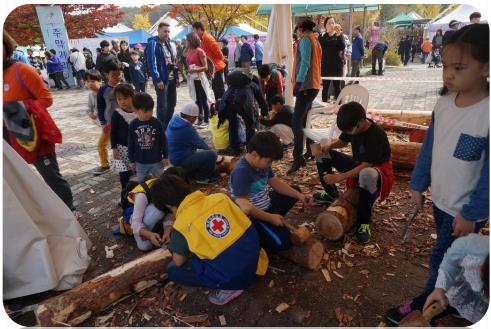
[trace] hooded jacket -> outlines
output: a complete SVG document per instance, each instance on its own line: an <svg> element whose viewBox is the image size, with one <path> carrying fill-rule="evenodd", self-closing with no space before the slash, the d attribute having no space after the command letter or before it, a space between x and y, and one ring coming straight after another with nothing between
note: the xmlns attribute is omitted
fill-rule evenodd
<svg viewBox="0 0 491 329"><path fill-rule="evenodd" d="M198 149L208 150L209 148L205 142L199 135L191 123L177 115L174 115L168 125L166 132L168 147L169 162L170 161L172 165L180 165L185 159L191 155Z"/></svg>
<svg viewBox="0 0 491 329"><path fill-rule="evenodd" d="M158 36L155 36L148 39L147 49L146 47L147 64L150 75L152 76L153 84L156 85L162 80L167 85L169 78L169 74L166 61L165 54L163 46L160 41ZM168 41L171 48L175 59L177 55L176 48L169 39Z"/></svg>

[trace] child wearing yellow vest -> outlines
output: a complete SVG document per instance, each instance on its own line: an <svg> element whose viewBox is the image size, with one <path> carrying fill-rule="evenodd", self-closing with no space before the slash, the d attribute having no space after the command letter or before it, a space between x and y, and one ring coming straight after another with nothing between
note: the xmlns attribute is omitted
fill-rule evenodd
<svg viewBox="0 0 491 329"><path fill-rule="evenodd" d="M219 193L206 195L199 191L193 192L188 184L178 177L173 175L163 175L154 182L151 188L151 197L156 207L162 210L168 209L176 216L171 235L169 249L172 253L173 260L167 267L168 278L172 281L190 286L207 287L216 290L209 295L210 302L217 305L224 305L240 295L247 288L253 283L256 275L264 275L266 271L268 262L267 255L260 247L257 233L247 216L225 194Z"/></svg>

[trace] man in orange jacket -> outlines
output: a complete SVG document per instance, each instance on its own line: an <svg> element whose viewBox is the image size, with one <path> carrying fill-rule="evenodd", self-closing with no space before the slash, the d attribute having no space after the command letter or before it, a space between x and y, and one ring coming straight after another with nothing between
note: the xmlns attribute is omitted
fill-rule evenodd
<svg viewBox="0 0 491 329"><path fill-rule="evenodd" d="M213 36L212 36L207 32L205 30L204 24L201 22L196 22L192 24L193 31L197 33L201 40L201 47L205 52L207 56L213 64L215 69L214 76L212 80L212 89L214 93L215 99L217 101L222 98L225 91L224 82L224 69L225 67L224 56L220 48L220 46Z"/></svg>
<svg viewBox="0 0 491 329"><path fill-rule="evenodd" d="M432 49L432 44L428 37L427 37L424 42L423 42L421 47L423 56L422 57L422 62L423 64L426 63L427 56L431 53Z"/></svg>

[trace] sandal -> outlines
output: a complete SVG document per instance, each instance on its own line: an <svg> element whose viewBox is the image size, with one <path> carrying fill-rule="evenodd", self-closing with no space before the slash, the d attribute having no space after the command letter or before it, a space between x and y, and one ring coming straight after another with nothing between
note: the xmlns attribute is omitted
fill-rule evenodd
<svg viewBox="0 0 491 329"><path fill-rule="evenodd" d="M216 290L209 294L208 300L213 304L218 305L224 305L228 303L234 299L240 296L244 291L245 290Z"/></svg>

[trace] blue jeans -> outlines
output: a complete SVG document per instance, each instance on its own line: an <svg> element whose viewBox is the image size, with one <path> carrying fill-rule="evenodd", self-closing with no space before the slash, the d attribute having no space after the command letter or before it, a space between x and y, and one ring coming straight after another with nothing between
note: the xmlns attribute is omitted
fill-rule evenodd
<svg viewBox="0 0 491 329"><path fill-rule="evenodd" d="M312 106L313 101L316 97L319 91L320 90L314 89L310 89L299 92L301 93L296 98L292 123L292 127L294 136L294 142L293 157L295 162L299 162L302 156L303 150L304 139L303 128L305 128L307 116ZM307 143L307 147L311 142L308 138ZM309 150L308 146L306 150Z"/></svg>
<svg viewBox="0 0 491 329"><path fill-rule="evenodd" d="M146 92L146 82L133 82L134 88L135 88L135 92Z"/></svg>
<svg viewBox="0 0 491 329"><path fill-rule="evenodd" d="M204 151L197 151L193 154L189 156L183 161L178 165L186 170L188 176L192 177L197 180L204 180L212 178L218 178L219 173L218 168L216 164L217 155L215 151L211 150L206 150Z"/></svg>
<svg viewBox="0 0 491 329"><path fill-rule="evenodd" d="M426 285L423 291L420 295L413 299L413 302L411 306L413 310L418 309L421 311L427 298L435 288L435 284L438 276L438 272L440 265L447 250L456 238L452 235L453 231L452 223L453 225L454 216L444 212L435 206L433 206L435 224L436 228L437 239L430 256L429 263L429 276L427 280ZM481 222L476 222L475 229L476 234L482 228L483 228L488 221L483 221Z"/></svg>
<svg viewBox="0 0 491 329"><path fill-rule="evenodd" d="M165 85L163 91L155 86L156 93L157 97L157 118L162 122L163 127L165 133L166 128L174 113L175 108L176 104L176 84L174 80L169 80Z"/></svg>
<svg viewBox="0 0 491 329"><path fill-rule="evenodd" d="M145 209L143 219L143 223L147 229L151 231L154 229L155 225L161 221L165 214L162 211L155 207L153 203L150 203ZM151 250L153 245L150 241L143 238L138 234L133 234L138 247L140 250L145 251Z"/></svg>
<svg viewBox="0 0 491 329"><path fill-rule="evenodd" d="M169 280L174 282L188 286L197 287L205 287L204 283L202 283L194 269L190 259L179 267L172 260L167 266L167 272Z"/></svg>
<svg viewBox="0 0 491 329"><path fill-rule="evenodd" d="M149 164L144 164L136 162L136 171L138 183L144 181L146 175L150 174L155 177L157 178L162 174L164 167L163 169L163 164L164 163L160 162Z"/></svg>

